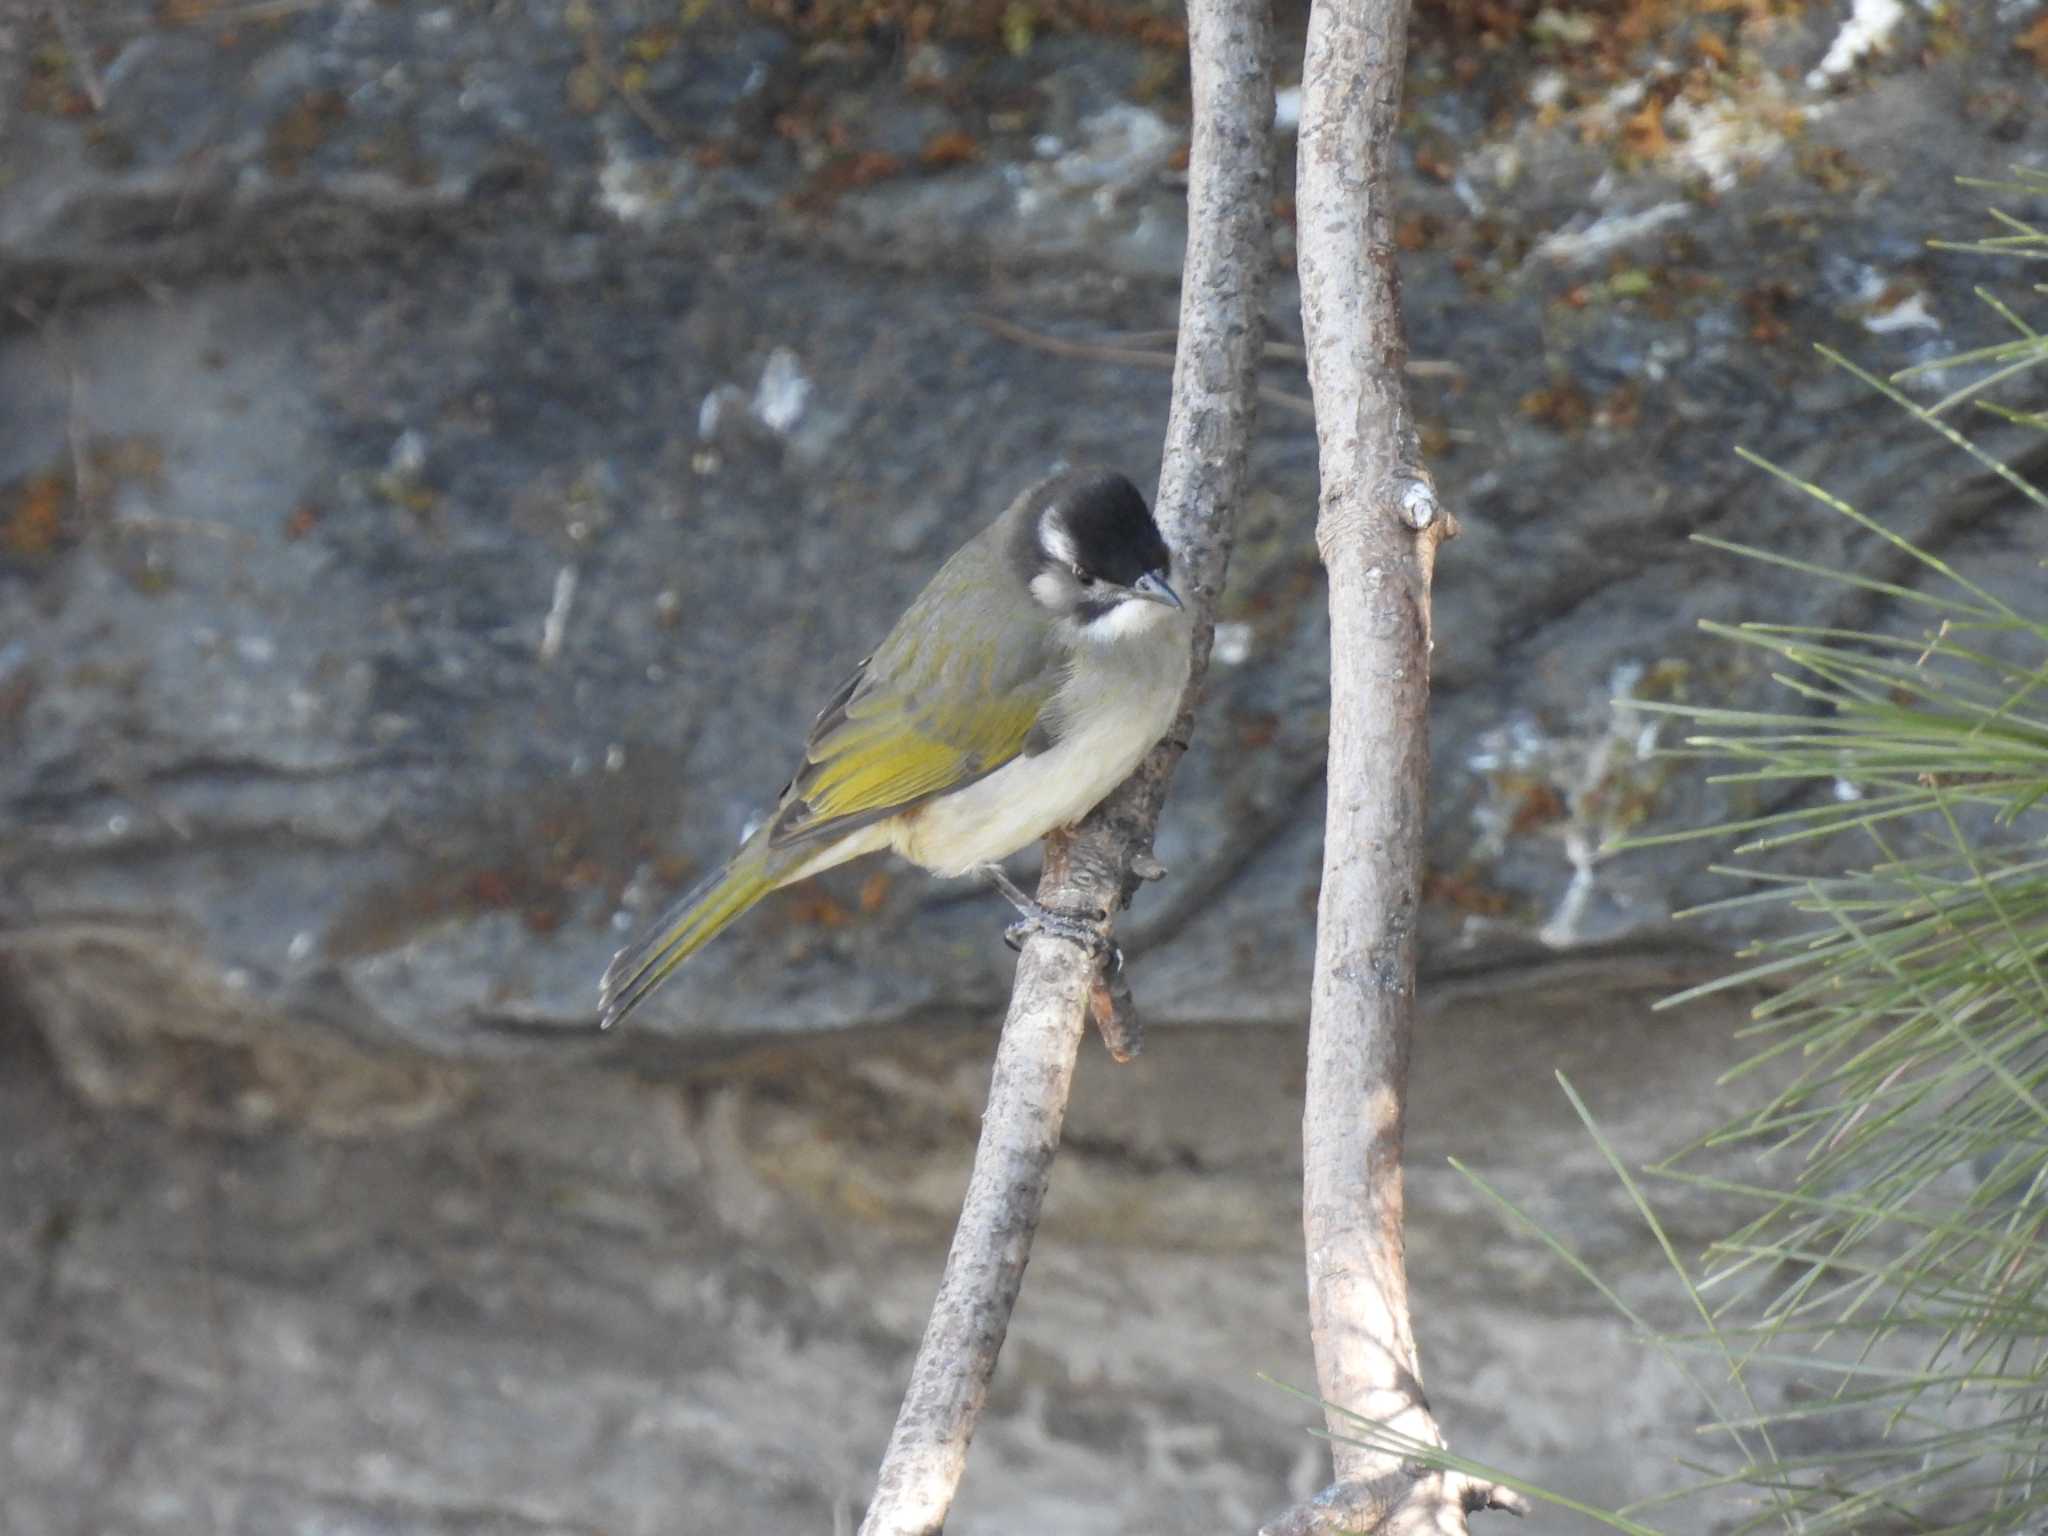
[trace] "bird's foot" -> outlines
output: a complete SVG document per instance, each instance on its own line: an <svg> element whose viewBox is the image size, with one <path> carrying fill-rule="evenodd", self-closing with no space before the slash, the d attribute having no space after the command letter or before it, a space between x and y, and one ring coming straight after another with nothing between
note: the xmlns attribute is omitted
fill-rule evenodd
<svg viewBox="0 0 2048 1536"><path fill-rule="evenodd" d="M1020 914L1020 920L1005 930L1005 941L1012 950L1020 950L1025 939L1035 932L1073 942L1104 963L1112 975L1122 969L1122 950L1102 932L1110 914L1101 909L1067 910L1048 908L1020 889L997 864L984 867L984 873Z"/></svg>
<svg viewBox="0 0 2048 1536"><path fill-rule="evenodd" d="M1101 910L1053 909L1026 898L1026 904L1019 904L1020 919L1005 930L1005 941L1012 950L1021 950L1024 940L1036 932L1077 944L1104 964L1111 975L1121 971L1123 963L1122 951L1101 929L1109 914Z"/></svg>

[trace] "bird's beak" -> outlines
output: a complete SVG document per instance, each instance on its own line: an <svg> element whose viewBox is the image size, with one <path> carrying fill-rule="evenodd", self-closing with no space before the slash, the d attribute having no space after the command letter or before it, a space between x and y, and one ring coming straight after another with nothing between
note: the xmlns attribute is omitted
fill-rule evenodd
<svg viewBox="0 0 2048 1536"><path fill-rule="evenodd" d="M1182 600L1165 578L1163 572L1149 572L1139 578L1130 589L1137 596L1177 609L1184 607Z"/></svg>

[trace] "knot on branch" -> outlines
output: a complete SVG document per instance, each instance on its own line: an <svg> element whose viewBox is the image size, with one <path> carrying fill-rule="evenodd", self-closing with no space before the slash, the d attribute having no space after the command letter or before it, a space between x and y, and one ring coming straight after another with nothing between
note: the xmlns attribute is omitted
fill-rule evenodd
<svg viewBox="0 0 2048 1536"><path fill-rule="evenodd" d="M1428 549L1458 533L1457 521L1441 503L1431 474L1411 462L1402 462L1372 484L1369 491L1361 490L1359 481L1326 485L1318 520L1317 541L1326 564L1337 549L1352 540L1369 539L1391 524L1424 537L1418 542Z"/></svg>
<svg viewBox="0 0 2048 1536"><path fill-rule="evenodd" d="M1420 532L1436 522L1441 512L1434 485L1426 475L1398 478L1389 489L1387 499L1393 503L1403 524L1414 531Z"/></svg>

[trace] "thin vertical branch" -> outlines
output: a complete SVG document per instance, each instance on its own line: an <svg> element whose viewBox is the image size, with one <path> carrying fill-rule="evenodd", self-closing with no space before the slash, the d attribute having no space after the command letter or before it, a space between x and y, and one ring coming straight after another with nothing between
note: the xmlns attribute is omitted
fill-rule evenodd
<svg viewBox="0 0 2048 1536"><path fill-rule="evenodd" d="M1405 60L1406 0L1324 0L1313 7L1306 55L1297 194L1304 335L1318 420L1321 485L1317 541L1330 576L1331 706L1325 846L1312 996L1305 1128L1304 1215L1318 1380L1325 1399L1419 1438L1437 1438L1422 1392L1410 1322L1403 1259L1401 1142L1416 968L1415 940L1426 785L1430 567L1446 525L1421 462L1401 369L1405 352L1393 231L1392 160ZM1339 1477L1367 1468L1357 1446L1338 1446Z"/></svg>
<svg viewBox="0 0 2048 1536"><path fill-rule="evenodd" d="M1197 617L1194 664L1174 740L1184 743L1206 669L1217 602L1227 569L1232 515L1244 492L1270 256L1272 82L1265 0L1190 0L1188 7L1194 119L1189 172L1189 224L1173 391L1157 506L1158 522L1187 578ZM1020 956L970 1182L944 1274L861 1531L863 1536L930 1536L944 1528L1022 1280L1058 1143L1084 1018L1098 979L1096 961L1066 941L1035 935ZM1038 899L1051 908L1111 911L1127 899L1141 871L1156 872L1148 850L1179 749L1166 743L1072 835L1050 838Z"/></svg>
<svg viewBox="0 0 2048 1536"><path fill-rule="evenodd" d="M1093 977L1093 962L1078 949L1062 942L1032 939L1019 959L1010 1009L1002 1030L979 1145L946 1267L877 1480L876 1492L860 1528L862 1536L920 1536L941 1531L964 1472L966 1456L1021 1286L1058 1145ZM1056 880L1067 889L1065 839L1051 841L1041 891Z"/></svg>
<svg viewBox="0 0 2048 1536"><path fill-rule="evenodd" d="M1335 1443L1336 1485L1290 1513L1268 1531L1463 1530L1466 1510L1506 1499L1443 1476L1409 1472L1401 1458L1360 1439L1361 1416L1412 1442L1444 1443L1423 1391L1405 1280L1402 1154L1428 774L1427 724L1431 578L1436 547L1456 530L1422 464L1403 374L1406 353L1393 229L1393 158L1405 63L1407 0L1315 0L1304 65L1297 190L1298 261L1308 370L1318 423L1321 487L1317 539L1329 576L1332 657L1326 824L1304 1106L1304 1223L1311 1330L1321 1395Z"/></svg>

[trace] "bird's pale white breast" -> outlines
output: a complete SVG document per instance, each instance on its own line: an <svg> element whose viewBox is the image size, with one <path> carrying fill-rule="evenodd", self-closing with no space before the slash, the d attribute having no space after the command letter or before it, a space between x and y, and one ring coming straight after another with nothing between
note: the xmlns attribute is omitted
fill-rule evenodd
<svg viewBox="0 0 2048 1536"><path fill-rule="evenodd" d="M1147 601L1125 602L1077 634L1066 680L1047 707L1056 742L1035 756L1019 756L986 777L890 822L888 843L907 858L941 876L959 876L1014 853L1057 827L1078 821L1131 772L1171 726L1188 676L1190 623L1185 614Z"/></svg>

